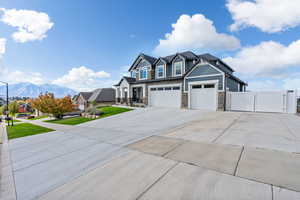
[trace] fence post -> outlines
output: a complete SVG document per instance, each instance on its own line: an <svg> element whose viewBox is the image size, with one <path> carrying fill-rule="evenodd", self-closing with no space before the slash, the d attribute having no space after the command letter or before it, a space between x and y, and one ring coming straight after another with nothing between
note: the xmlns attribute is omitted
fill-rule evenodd
<svg viewBox="0 0 300 200"><path fill-rule="evenodd" d="M254 98L253 103L253 112L256 112L256 98L257 94L255 92L253 98Z"/></svg>

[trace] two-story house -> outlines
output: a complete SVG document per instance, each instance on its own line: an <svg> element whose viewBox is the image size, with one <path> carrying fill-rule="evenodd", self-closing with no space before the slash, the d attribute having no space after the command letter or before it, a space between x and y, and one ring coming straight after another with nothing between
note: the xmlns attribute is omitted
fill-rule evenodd
<svg viewBox="0 0 300 200"><path fill-rule="evenodd" d="M189 51L184 52L164 57L155 58L141 53L135 60L129 69L131 77L123 77L116 86L116 100L118 104L139 105L163 107L190 108L191 109L224 110L226 99L225 91L245 91L247 84L233 75L234 70L220 59L209 54L205 54L197 55Z"/></svg>

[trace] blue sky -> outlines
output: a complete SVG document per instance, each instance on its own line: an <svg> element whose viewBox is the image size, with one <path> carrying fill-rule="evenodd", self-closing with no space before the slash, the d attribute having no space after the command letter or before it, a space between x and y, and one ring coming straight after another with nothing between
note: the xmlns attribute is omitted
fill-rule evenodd
<svg viewBox="0 0 300 200"><path fill-rule="evenodd" d="M278 0L238 0L184 1L145 1L131 0L123 1L119 0L61 1L53 0L49 1L31 0L22 1L12 0L2 0L0 15L0 79L12 82L54 83L78 90L87 90L99 87L106 87L116 83L140 52L155 56L161 56L185 50L192 50L198 53L210 53L222 58L236 70L239 77L249 82L249 88L257 90L292 89L300 87L300 55L294 52L300 52L300 12L296 8L300 6L300 1ZM170 33L168 37L164 35Z"/></svg>

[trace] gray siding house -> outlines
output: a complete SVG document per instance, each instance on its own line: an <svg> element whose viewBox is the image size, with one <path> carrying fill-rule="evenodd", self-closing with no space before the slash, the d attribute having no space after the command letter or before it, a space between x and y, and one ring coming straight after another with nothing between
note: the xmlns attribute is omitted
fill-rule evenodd
<svg viewBox="0 0 300 200"><path fill-rule="evenodd" d="M87 108L93 104L95 104L95 106L107 105L111 105L115 103L115 97L116 93L114 89L112 88L100 88L90 92L81 92L77 95L76 95L74 99L73 98L74 103L78 105L78 109L82 110L86 110Z"/></svg>
<svg viewBox="0 0 300 200"><path fill-rule="evenodd" d="M226 96L226 91L245 91L247 84L238 78L233 74L234 70L220 59L209 54L205 54L197 55L190 51L188 51L168 56L156 58L143 54L138 55L129 69L131 77L124 77L115 85L116 91L116 103L134 106L145 106L170 107L215 110L223 110L225 106Z"/></svg>

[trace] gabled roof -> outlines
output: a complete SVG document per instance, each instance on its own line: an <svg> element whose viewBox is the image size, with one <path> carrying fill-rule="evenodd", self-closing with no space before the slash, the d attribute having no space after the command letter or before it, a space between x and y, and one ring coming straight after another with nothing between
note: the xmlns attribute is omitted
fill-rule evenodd
<svg viewBox="0 0 300 200"><path fill-rule="evenodd" d="M215 61L220 60L218 58L210 54L206 53L207 54L201 54L197 56L200 58L204 58L206 60L211 61Z"/></svg>
<svg viewBox="0 0 300 200"><path fill-rule="evenodd" d="M115 95L115 90L112 88L100 88L95 90L94 90L92 94L88 100L90 102L96 101L97 102L114 101Z"/></svg>
<svg viewBox="0 0 300 200"><path fill-rule="evenodd" d="M219 61L221 63L231 71L234 72L234 70L220 59L210 54L206 53L207 54L202 54L198 55L198 57L204 59L208 61Z"/></svg>
<svg viewBox="0 0 300 200"><path fill-rule="evenodd" d="M159 60L162 60L169 64L170 63L179 55L183 57L187 60L196 60L196 62L192 68L191 69L200 62L201 58L202 59L212 64L217 67L221 70L224 71L224 69L220 69L222 68L215 64L217 62L221 63L223 67L225 67L230 70L228 71L234 72L234 70L224 62L220 59L208 53L197 55L190 51L184 51L186 52L182 52L167 56L163 57L156 58L142 53L137 57L131 66L128 71L129 71L135 66L138 64L140 58L142 58L148 61L152 66L159 62ZM123 78L125 78L128 83L131 83L136 81L136 79L134 78L129 77L123 77L119 83L116 86L120 85ZM231 74L230 76L234 77L240 81L243 82L237 78L233 75Z"/></svg>
<svg viewBox="0 0 300 200"><path fill-rule="evenodd" d="M81 92L78 94L82 96L84 100L88 101L88 100L91 96L93 93L94 92Z"/></svg>
<svg viewBox="0 0 300 200"><path fill-rule="evenodd" d="M135 65L140 58L142 58L146 60L152 65L154 64L154 62L158 59L156 58L142 53L140 54L139 54L137 58L135 60L131 66L128 71L130 71Z"/></svg>
<svg viewBox="0 0 300 200"><path fill-rule="evenodd" d="M129 83L135 82L136 80L136 78L129 77L125 76L123 76L119 82L118 84L114 85L115 86L119 86L124 79Z"/></svg>
<svg viewBox="0 0 300 200"><path fill-rule="evenodd" d="M238 78L232 74L226 72L218 67L218 66L214 65L212 66L216 67L217 67L217 68L225 73L225 75L243 84L248 85L248 84ZM202 60L198 60L188 71L187 70L184 76L187 76L201 61ZM209 60L205 59L208 61L212 61L216 59L215 58L218 60L219 60L219 59L213 56L209 54L204 54L208 56L206 57L211 59ZM200 55L199 56L200 58Z"/></svg>
<svg viewBox="0 0 300 200"><path fill-rule="evenodd" d="M177 53L169 56L163 57L160 58L164 60L168 63L171 63L176 56L179 55L183 57L187 60L196 60L198 59L197 55L190 51L186 51L185 52Z"/></svg>
<svg viewBox="0 0 300 200"><path fill-rule="evenodd" d="M235 76L232 74L227 74L228 76L229 77L247 86L248 86L248 84Z"/></svg>
<svg viewBox="0 0 300 200"><path fill-rule="evenodd" d="M151 56L145 55L147 54L143 54L141 55L145 58L144 59L148 61L152 64L158 59L156 58Z"/></svg>
<svg viewBox="0 0 300 200"><path fill-rule="evenodd" d="M184 51L186 52L178 53L178 54L184 57L188 60L193 60L198 59L198 56L192 52L190 51Z"/></svg>

